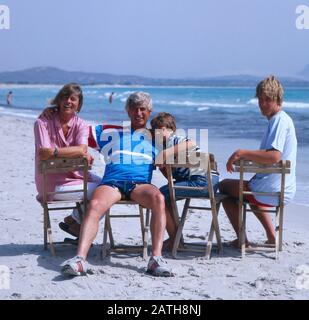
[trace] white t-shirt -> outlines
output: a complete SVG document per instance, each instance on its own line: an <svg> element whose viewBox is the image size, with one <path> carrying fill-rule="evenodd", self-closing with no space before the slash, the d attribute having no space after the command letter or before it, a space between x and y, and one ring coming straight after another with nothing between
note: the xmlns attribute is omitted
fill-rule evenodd
<svg viewBox="0 0 309 320"><path fill-rule="evenodd" d="M281 152L281 160L291 160L291 173L286 175L284 201L286 203L290 202L294 197L296 190L296 166L297 146L297 142L294 125L292 120L285 112L281 110L270 119L268 126L261 143L260 150L266 150L275 149ZM258 174L249 182L249 186L252 191L263 192L280 192L280 184L281 178L280 174ZM257 201L267 204L275 206L279 204L279 199L276 197L254 195Z"/></svg>

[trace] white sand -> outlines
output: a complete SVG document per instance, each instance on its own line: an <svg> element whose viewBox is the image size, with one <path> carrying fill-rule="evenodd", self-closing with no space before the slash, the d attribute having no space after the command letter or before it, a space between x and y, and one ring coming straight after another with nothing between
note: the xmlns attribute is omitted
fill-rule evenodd
<svg viewBox="0 0 309 320"><path fill-rule="evenodd" d="M42 209L35 199L36 191L34 181L34 161L33 120L18 119L0 115L1 141L0 223L1 227L0 240L0 299L182 299L309 299L309 276L300 273L309 269L306 265L309 260L308 207L290 204L286 209L284 232L284 248L279 261L272 260L273 254L252 254L242 261L238 251L225 246L223 255L219 257L213 249L212 259L208 261L192 254L179 254L177 261L167 256L167 260L177 275L173 278L156 278L145 274L146 262L138 255L113 255L102 262L99 255L102 238L102 225L96 241L96 245L90 251L89 262L93 271L92 275L67 280L60 275L60 264L66 259L73 256L76 248L72 246L57 247L57 257L52 257L49 251L43 251L43 240ZM126 243L135 243L141 238L137 223L132 219L128 222L116 221L114 225L115 238ZM203 221L201 212L191 213L184 236L198 241L200 236L205 236L209 226L209 216ZM212 149L219 160L220 170L224 173L223 162L234 148L234 142L223 148L216 143ZM221 208L219 219L223 241L233 240L234 234ZM249 217L249 235L250 240L263 240L264 236L260 227L255 218ZM52 217L54 237L61 241L65 235L56 225L65 214L53 213ZM5 286L3 281L5 266L9 268L10 278L9 287ZM99 168L100 163L96 162L95 171L103 171ZM163 182L161 178L157 176L156 181Z"/></svg>

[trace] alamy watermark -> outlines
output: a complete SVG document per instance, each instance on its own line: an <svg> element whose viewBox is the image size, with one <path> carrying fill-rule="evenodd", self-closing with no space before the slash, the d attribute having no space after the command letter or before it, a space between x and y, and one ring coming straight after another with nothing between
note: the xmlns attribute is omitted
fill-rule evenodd
<svg viewBox="0 0 309 320"><path fill-rule="evenodd" d="M187 154L192 150L185 148L178 149L175 155L175 149L168 145L167 140L170 139L163 136L161 129L140 129L133 132L129 122L124 122L121 130L113 128L103 129L98 139L98 144L100 148L105 164L137 164L135 165L150 164L160 165L169 164L184 164L188 162L193 165L198 164L201 160L198 154L194 157L192 153L188 159ZM208 129L177 129L175 133L177 137L181 137L179 141L193 141L199 148L195 147L196 151L208 152ZM162 153L167 147L169 150L168 154ZM157 155L155 158L155 152Z"/></svg>
<svg viewBox="0 0 309 320"><path fill-rule="evenodd" d="M10 271L9 267L4 265L0 265L0 290L9 290L10 288Z"/></svg>
<svg viewBox="0 0 309 320"><path fill-rule="evenodd" d="M9 30L10 28L10 10L8 6L4 5L0 5L0 30Z"/></svg>
<svg viewBox="0 0 309 320"><path fill-rule="evenodd" d="M309 6L305 5L300 5L296 7L296 11L295 12L298 16L295 23L297 29L302 30L307 29L308 31L309 27Z"/></svg>

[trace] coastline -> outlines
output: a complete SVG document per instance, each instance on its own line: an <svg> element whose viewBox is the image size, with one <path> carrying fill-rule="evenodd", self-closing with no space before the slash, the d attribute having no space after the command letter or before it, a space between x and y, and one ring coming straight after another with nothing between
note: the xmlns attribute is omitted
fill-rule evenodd
<svg viewBox="0 0 309 320"><path fill-rule="evenodd" d="M179 299L309 299L309 288L302 288L297 285L301 270L307 266L309 255L309 244L307 207L292 203L286 207L284 225L284 248L279 261L271 260L272 254L250 254L243 261L240 257L239 251L225 246L222 256L218 255L214 249L211 260L207 261L196 255L189 254L179 254L177 261L167 256L168 261L177 276L173 278L156 278L145 274L146 262L138 255L113 255L102 261L99 254L103 236L101 223L99 232L89 256L89 262L94 274L65 281L59 273L61 262L75 254L75 246L65 246L57 247L57 257L52 257L49 251L43 251L43 240L42 209L35 199L36 193L34 181L34 164L33 119L19 118L0 114L1 142L3 151L0 156L2 165L1 170L0 196L1 200L0 217L2 229L0 236L0 265L9 267L10 273L10 289L0 289L0 299L117 299L121 300L146 299L156 300ZM247 147L258 145L258 141L244 140L234 140L222 148L222 139L210 139L209 151L215 153L221 172L221 180L226 176L223 169L227 154L236 149L241 141L245 142ZM210 219L199 212L190 215L184 236L199 242L209 228ZM142 239L135 219L128 219L133 221L115 222L114 231L118 241L133 244ZM258 241L265 239L257 219L251 216L248 219L248 235L250 240ZM223 242L233 240L235 235L221 207L219 221ZM51 215L54 238L62 240L65 235L56 225L65 214L57 216ZM96 157L94 170L101 174L102 166ZM165 183L156 171L154 180L159 184ZM121 210L115 206L115 212Z"/></svg>

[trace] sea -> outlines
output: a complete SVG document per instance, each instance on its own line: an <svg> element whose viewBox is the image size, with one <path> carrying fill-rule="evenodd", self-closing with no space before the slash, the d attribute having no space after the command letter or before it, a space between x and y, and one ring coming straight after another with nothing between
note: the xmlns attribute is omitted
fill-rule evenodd
<svg viewBox="0 0 309 320"><path fill-rule="evenodd" d="M209 141L213 138L228 140L232 143L236 139L245 139L256 140L257 149L268 122L260 113L254 87L167 87L113 86L95 85L93 86L83 86L84 102L80 115L84 119L96 123L106 123L121 124L128 119L124 109L125 101L130 94L137 91L145 91L151 95L153 102L153 117L156 113L164 111L173 114L177 121L177 127L185 130L192 129L208 129ZM309 205L309 171L307 167L309 152L309 88L285 88L285 94L283 108L293 119L296 130L298 142L298 190L296 198L298 203ZM61 86L51 85L0 85L0 115L4 114L35 119L45 107L49 105L50 101L58 92ZM13 101L12 106L6 106L6 96L9 91L13 91ZM112 92L114 92L112 102L109 99Z"/></svg>

